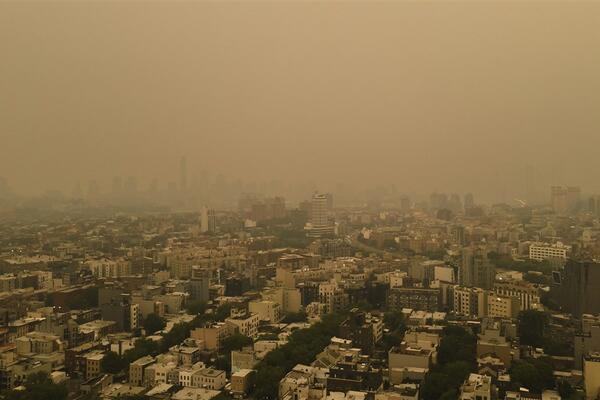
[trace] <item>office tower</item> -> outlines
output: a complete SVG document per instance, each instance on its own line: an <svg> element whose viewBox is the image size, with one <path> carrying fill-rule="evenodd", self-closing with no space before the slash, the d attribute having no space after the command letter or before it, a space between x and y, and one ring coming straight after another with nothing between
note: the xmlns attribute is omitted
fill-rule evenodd
<svg viewBox="0 0 600 400"><path fill-rule="evenodd" d="M472 208L475 206L474 197L472 193L466 193L464 197L464 207L465 209Z"/></svg>
<svg viewBox="0 0 600 400"><path fill-rule="evenodd" d="M432 210L436 210L446 208L448 208L448 198L446 194L442 193L435 193L437 192L430 194L430 207Z"/></svg>
<svg viewBox="0 0 600 400"><path fill-rule="evenodd" d="M308 237L321 237L334 234L334 226L329 220L328 212L332 197L325 194L321 194L315 193L312 198L310 205L310 212L309 221L305 228Z"/></svg>
<svg viewBox="0 0 600 400"><path fill-rule="evenodd" d="M183 192L187 190L187 162L186 157L182 157L180 161L180 190Z"/></svg>
<svg viewBox="0 0 600 400"><path fill-rule="evenodd" d="M452 237L453 243L462 246L466 244L466 239L465 230L464 226L460 225L457 225L452 228Z"/></svg>
<svg viewBox="0 0 600 400"><path fill-rule="evenodd" d="M192 301L196 301L209 302L209 296L210 276L209 271L199 266L192 266L191 272L190 287L190 298Z"/></svg>
<svg viewBox="0 0 600 400"><path fill-rule="evenodd" d="M597 216L600 215L600 196L595 195L597 196L591 196L588 201L588 212L592 214Z"/></svg>
<svg viewBox="0 0 600 400"><path fill-rule="evenodd" d="M587 207L588 212L595 215L596 213L596 200L595 196L591 196L588 200L588 209Z"/></svg>
<svg viewBox="0 0 600 400"><path fill-rule="evenodd" d="M75 199L82 199L83 197L83 193L80 182L77 182L74 186L72 193L72 198Z"/></svg>
<svg viewBox="0 0 600 400"><path fill-rule="evenodd" d="M203 233L214 233L216 230L216 219L215 215L214 210L207 207L203 206L201 210L200 221L200 231Z"/></svg>
<svg viewBox="0 0 600 400"><path fill-rule="evenodd" d="M328 207L329 199L327 195L323 195L315 194L312 199L311 203L311 207L310 222L315 226L324 226L328 225Z"/></svg>
<svg viewBox="0 0 600 400"><path fill-rule="evenodd" d="M5 178L1 177L0 178L0 197L6 196L10 193L10 189L7 182Z"/></svg>
<svg viewBox="0 0 600 400"><path fill-rule="evenodd" d="M125 193L130 196L136 194L137 192L137 180L134 176L129 176L127 179L125 184L123 188Z"/></svg>
<svg viewBox="0 0 600 400"><path fill-rule="evenodd" d="M99 194L99 190L98 185L96 180L90 180L88 184L87 196L89 200L94 200L98 198Z"/></svg>
<svg viewBox="0 0 600 400"><path fill-rule="evenodd" d="M566 188L567 192L566 196L567 208L569 212L574 212L578 211L580 205L581 199L581 187L576 187L571 186Z"/></svg>
<svg viewBox="0 0 600 400"><path fill-rule="evenodd" d="M153 177L151 181L148 190L150 194L156 194L156 193L158 190L158 182L156 177Z"/></svg>
<svg viewBox="0 0 600 400"><path fill-rule="evenodd" d="M450 198L449 204L449 208L454 214L458 213L462 211L462 203L459 195L457 194L452 194Z"/></svg>
<svg viewBox="0 0 600 400"><path fill-rule="evenodd" d="M600 293L600 263L589 261L581 261L569 260L562 271L560 282L558 288L559 296L558 300L563 310L572 314L577 318L584 314L596 314L600 313L600 301L598 301L598 293Z"/></svg>
<svg viewBox="0 0 600 400"><path fill-rule="evenodd" d="M495 268L490 262L487 256L487 250L483 247L473 246L463 248L462 253L462 261L460 271L461 285L471 287L479 287L485 289L492 289L495 277Z"/></svg>
<svg viewBox="0 0 600 400"><path fill-rule="evenodd" d="M333 194L331 193L326 193L325 195L327 199L326 206L327 206L327 210L330 211L333 209Z"/></svg>
<svg viewBox="0 0 600 400"><path fill-rule="evenodd" d="M112 183L112 195L115 196L120 196L122 193L123 188L122 179L121 177L114 177Z"/></svg>
<svg viewBox="0 0 600 400"><path fill-rule="evenodd" d="M400 199L400 205L401 211L405 213L410 211L410 198L405 196Z"/></svg>
<svg viewBox="0 0 600 400"><path fill-rule="evenodd" d="M140 320L139 305L131 303L131 295L127 293L123 293L123 289L112 287L99 288L98 296L100 309L103 320L111 321L115 321L119 331L134 331L139 325Z"/></svg>
<svg viewBox="0 0 600 400"><path fill-rule="evenodd" d="M551 186L551 196L550 200L553 211L558 214L566 214L568 207L568 202L567 197L568 199L567 189L560 186Z"/></svg>

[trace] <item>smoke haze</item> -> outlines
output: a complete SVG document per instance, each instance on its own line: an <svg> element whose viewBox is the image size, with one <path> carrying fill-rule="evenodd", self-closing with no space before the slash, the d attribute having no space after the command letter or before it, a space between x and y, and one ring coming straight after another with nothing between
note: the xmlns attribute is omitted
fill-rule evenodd
<svg viewBox="0 0 600 400"><path fill-rule="evenodd" d="M482 198L508 200L516 196L546 196L550 184L581 185L586 192L600 191L598 149L600 145L600 3L596 2L207 2L5 2L0 3L0 173L18 193L35 194L50 189L70 190L76 182L96 180L102 190L109 190L113 176L135 176L143 187L156 178L160 185L179 181L181 156L186 156L190 182L206 174L253 182L278 180L290 185L308 182L327 190L340 186L360 188L394 184L400 191L425 194L434 191L474 192Z"/></svg>

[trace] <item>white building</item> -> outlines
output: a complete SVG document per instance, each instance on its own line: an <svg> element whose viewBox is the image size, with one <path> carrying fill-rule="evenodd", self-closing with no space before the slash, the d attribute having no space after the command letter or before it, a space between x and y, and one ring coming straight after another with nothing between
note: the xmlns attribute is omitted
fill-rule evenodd
<svg viewBox="0 0 600 400"><path fill-rule="evenodd" d="M585 384L586 399L597 399L600 394L600 353L593 353L584 357L584 368L583 368Z"/></svg>
<svg viewBox="0 0 600 400"><path fill-rule="evenodd" d="M84 266L87 267L94 276L100 278L115 278L130 275L131 273L131 265L130 261L122 259L113 260L102 258L103 259L89 260L84 263Z"/></svg>
<svg viewBox="0 0 600 400"><path fill-rule="evenodd" d="M491 293L488 297L487 301L488 307L487 312L487 316L491 318L516 318L520 311L520 303L517 297L506 296Z"/></svg>
<svg viewBox="0 0 600 400"><path fill-rule="evenodd" d="M201 208L200 223L200 231L203 233L211 232L211 233L216 231L216 219L214 210L205 206Z"/></svg>
<svg viewBox="0 0 600 400"><path fill-rule="evenodd" d="M493 385L489 376L475 374L471 373L460 389L460 393L459 400L491 400L493 392Z"/></svg>
<svg viewBox="0 0 600 400"><path fill-rule="evenodd" d="M551 259L559 259L566 260L567 256L571 249L571 247L564 244L560 242L553 244L545 243L541 243L532 243L529 248L529 258L534 260L541 261Z"/></svg>
<svg viewBox="0 0 600 400"><path fill-rule="evenodd" d="M259 301L249 301L249 311L258 315L261 321L266 321L270 323L278 323L282 318L281 308L279 304L273 301L265 300Z"/></svg>
<svg viewBox="0 0 600 400"><path fill-rule="evenodd" d="M311 201L310 216L309 221L305 228L308 237L319 237L334 234L334 224L331 223L328 216L331 202L331 195L314 193Z"/></svg>
<svg viewBox="0 0 600 400"><path fill-rule="evenodd" d="M458 314L469 316L483 317L486 316L488 306L487 305L488 293L484 290L480 288L465 287L457 285L453 287L453 311Z"/></svg>
<svg viewBox="0 0 600 400"><path fill-rule="evenodd" d="M254 338L254 337L258 336L258 327L260 322L260 318L258 314L248 313L244 315L236 315L225 319L225 323L229 324L231 326L235 329L237 329L239 333L245 336Z"/></svg>

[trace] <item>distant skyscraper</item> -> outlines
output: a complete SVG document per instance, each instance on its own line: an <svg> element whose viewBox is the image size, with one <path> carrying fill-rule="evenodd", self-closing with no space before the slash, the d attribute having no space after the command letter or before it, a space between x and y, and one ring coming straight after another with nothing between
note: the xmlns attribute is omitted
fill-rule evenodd
<svg viewBox="0 0 600 400"><path fill-rule="evenodd" d="M136 193L137 193L137 180L134 176L129 176L127 179L123 189L128 195L132 195Z"/></svg>
<svg viewBox="0 0 600 400"><path fill-rule="evenodd" d="M325 195L327 199L327 204L326 202L327 210L330 211L333 209L334 202L333 198L333 194L331 193L326 193Z"/></svg>
<svg viewBox="0 0 600 400"><path fill-rule="evenodd" d="M576 187L571 186L567 188L567 207L569 212L574 212L578 211L580 206L581 200L581 187Z"/></svg>
<svg viewBox="0 0 600 400"><path fill-rule="evenodd" d="M557 288L559 293L559 302L563 310L572 314L576 317L580 317L583 314L596 314L600 313L600 301L598 301L598 293L600 293L600 263L589 261L579 261L569 260L565 266L561 274L560 282Z"/></svg>
<svg viewBox="0 0 600 400"><path fill-rule="evenodd" d="M495 277L495 268L490 262L487 255L487 250L482 247L471 246L463 248L462 253L462 261L460 271L461 283L463 286L478 287L485 289L491 289L493 285Z"/></svg>
<svg viewBox="0 0 600 400"><path fill-rule="evenodd" d="M90 180L88 184L88 188L87 193L88 199L93 200L98 198L99 194L99 190L98 185L96 180Z"/></svg>
<svg viewBox="0 0 600 400"><path fill-rule="evenodd" d="M118 196L122 194L123 187L122 178L117 176L113 178L112 185L112 195L114 196Z"/></svg>
<svg viewBox="0 0 600 400"><path fill-rule="evenodd" d="M190 296L191 300L196 301L209 302L209 296L210 276L209 271L201 267L197 266L192 266L190 284Z"/></svg>
<svg viewBox="0 0 600 400"><path fill-rule="evenodd" d="M405 213L410 211L410 206L411 206L409 197L408 197L405 196L400 199L400 205L401 211Z"/></svg>
<svg viewBox="0 0 600 400"><path fill-rule="evenodd" d="M432 210L436 210L446 208L448 208L448 198L446 194L444 193L439 193L435 192L430 195L430 207Z"/></svg>
<svg viewBox="0 0 600 400"><path fill-rule="evenodd" d="M205 206L201 208L200 223L200 231L203 233L208 233L206 232L212 233L216 231L216 220L214 210Z"/></svg>
<svg viewBox="0 0 600 400"><path fill-rule="evenodd" d="M186 191L187 189L187 161L185 156L181 158L180 165L180 190L182 191Z"/></svg>
<svg viewBox="0 0 600 400"><path fill-rule="evenodd" d="M458 213L462 211L462 203L459 195L457 194L452 194L450 198L449 204L449 208L454 214Z"/></svg>
<svg viewBox="0 0 600 400"><path fill-rule="evenodd" d="M7 196L9 195L11 191L7 182L5 178L1 177L0 178L0 196Z"/></svg>
<svg viewBox="0 0 600 400"><path fill-rule="evenodd" d="M464 197L464 207L465 209L469 208L473 208L475 206L474 197L472 193L466 193Z"/></svg>
<svg viewBox="0 0 600 400"><path fill-rule="evenodd" d="M561 186L551 186L551 196L550 200L553 211L558 214L566 214L568 210L568 194L567 189Z"/></svg>
<svg viewBox="0 0 600 400"><path fill-rule="evenodd" d="M77 182L74 186L72 193L72 198L75 199L82 199L83 197L83 193L80 182Z"/></svg>
<svg viewBox="0 0 600 400"><path fill-rule="evenodd" d="M332 196L325 194L321 194L315 193L312 198L310 208L310 214L309 221L305 228L308 237L320 237L333 234L334 228L333 224L330 223L328 213L332 204Z"/></svg>

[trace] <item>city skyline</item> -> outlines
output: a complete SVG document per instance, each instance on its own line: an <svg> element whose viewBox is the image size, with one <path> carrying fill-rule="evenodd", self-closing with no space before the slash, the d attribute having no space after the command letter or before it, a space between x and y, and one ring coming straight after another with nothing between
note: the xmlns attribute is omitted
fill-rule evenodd
<svg viewBox="0 0 600 400"><path fill-rule="evenodd" d="M92 179L105 188L115 176L135 176L139 182L178 182L181 155L187 156L188 184L203 171L249 182L283 181L292 184L311 181L322 190L334 190L337 184L363 189L392 184L409 193L474 192L484 200L522 198L533 187L543 199L550 185L576 185L600 193L600 185L591 172L600 168L596 154L598 117L593 108L598 101L600 55L587 49L599 47L597 3L546 3L540 13L538 5L525 3L377 3L320 4L302 3L209 3L147 4L142 14L135 3L96 3L90 7L58 2L5 2L0 5L4 61L0 66L5 88L0 94L1 173L16 192L31 196L57 189L69 194L77 181L84 186Z"/></svg>

